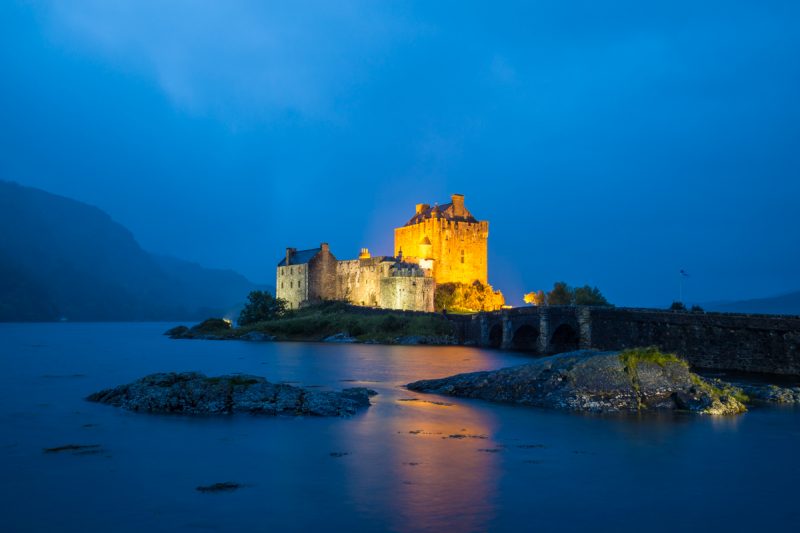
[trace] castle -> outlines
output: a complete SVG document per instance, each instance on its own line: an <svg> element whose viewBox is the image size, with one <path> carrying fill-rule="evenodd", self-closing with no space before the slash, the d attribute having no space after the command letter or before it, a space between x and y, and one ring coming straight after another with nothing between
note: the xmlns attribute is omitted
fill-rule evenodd
<svg viewBox="0 0 800 533"><path fill-rule="evenodd" d="M294 248L287 248L285 256L277 265L276 296L285 300L290 308L298 308L305 304L325 300L342 300L358 305L393 309L434 311L434 292L437 284L454 282L471 283L477 280L484 284L488 282L487 248L488 222L478 220L465 208L463 195L453 194L449 204L439 205L417 204L414 216L403 226L394 230L394 257L382 256L371 256L367 249L362 249L358 259L339 260L332 254L327 243L322 243L319 248L298 251Z"/></svg>

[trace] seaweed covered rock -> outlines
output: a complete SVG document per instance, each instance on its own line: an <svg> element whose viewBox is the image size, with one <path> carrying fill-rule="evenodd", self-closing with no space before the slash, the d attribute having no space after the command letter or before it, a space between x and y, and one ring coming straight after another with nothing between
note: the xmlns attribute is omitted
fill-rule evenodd
<svg viewBox="0 0 800 533"><path fill-rule="evenodd" d="M210 377L194 372L180 373L161 373L149 375L131 383L95 393L86 398L90 401L108 404L130 410L154 413L215 414L245 413L275 415L349 416L353 414L360 408L370 406L369 397L377 393L369 389L361 388L344 389L340 392L312 390L291 385L270 383L263 377L247 375L233 375Z"/></svg>
<svg viewBox="0 0 800 533"><path fill-rule="evenodd" d="M529 364L492 371L461 374L445 378L419 381L406 385L411 390L455 396L575 411L598 412L631 412L653 409L685 410L709 414L733 414L745 411L741 390L731 386L721 388L691 372L686 362L671 354L663 354L654 349L638 349L621 352L597 352L585 351L571 352L543 358Z"/></svg>

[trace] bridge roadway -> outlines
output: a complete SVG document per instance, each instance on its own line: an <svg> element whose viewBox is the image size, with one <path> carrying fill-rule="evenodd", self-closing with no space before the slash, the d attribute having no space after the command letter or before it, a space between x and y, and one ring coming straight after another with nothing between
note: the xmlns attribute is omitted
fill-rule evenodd
<svg viewBox="0 0 800 533"><path fill-rule="evenodd" d="M680 312L652 309L569 306L544 306L540 307L524 307L465 316L451 315L461 342L486 347L550 354L579 349L613 350L643 346L656 346L663 350L679 354L693 366L700 368L794 375L800 376L800 316Z"/></svg>

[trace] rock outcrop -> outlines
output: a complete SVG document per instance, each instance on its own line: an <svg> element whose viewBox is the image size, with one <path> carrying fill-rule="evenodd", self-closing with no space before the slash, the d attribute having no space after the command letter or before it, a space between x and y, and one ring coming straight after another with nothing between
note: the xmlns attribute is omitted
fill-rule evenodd
<svg viewBox="0 0 800 533"><path fill-rule="evenodd" d="M630 412L661 409L682 410L710 414L734 414L747 410L738 398L743 398L740 390L729 386L723 389L692 373L685 362L672 355L658 353L651 349L627 352L594 352L586 351L570 352L540 359L533 363L499 370L461 374L445 378L419 381L406 385L410 389L416 391L557 409L591 412Z"/></svg>
<svg viewBox="0 0 800 533"><path fill-rule="evenodd" d="M758 383L746 383L736 382L735 385L741 388L746 395L752 400L762 402L785 404L800 404L800 387L796 386L790 387L784 387L772 384Z"/></svg>
<svg viewBox="0 0 800 533"><path fill-rule="evenodd" d="M231 322L221 318L209 318L198 324L191 327L182 326L177 326L166 331L164 334L174 339L189 339L220 340L233 339L238 338L234 335Z"/></svg>
<svg viewBox="0 0 800 533"><path fill-rule="evenodd" d="M337 333L324 338L321 342L336 343L354 343L358 342L357 339L345 333L341 332L342 333Z"/></svg>
<svg viewBox="0 0 800 533"><path fill-rule="evenodd" d="M264 377L245 375L231 375L215 377L208 377L200 373L189 372L185 373L161 373L149 375L131 383L95 393L89 396L86 400L118 406L128 410L155 413L201 414L220 414L243 413L273 415L350 416L359 409L370 405L369 397L375 395L375 391L364 388L349 388L339 392L312 390L286 384L269 383Z"/></svg>
<svg viewBox="0 0 800 533"><path fill-rule="evenodd" d="M401 345L454 345L458 344L454 337L451 335L410 335L396 338L394 342Z"/></svg>
<svg viewBox="0 0 800 533"><path fill-rule="evenodd" d="M255 342L268 342L277 340L275 336L266 334L258 331L251 331L247 333L242 335L237 339L241 340Z"/></svg>

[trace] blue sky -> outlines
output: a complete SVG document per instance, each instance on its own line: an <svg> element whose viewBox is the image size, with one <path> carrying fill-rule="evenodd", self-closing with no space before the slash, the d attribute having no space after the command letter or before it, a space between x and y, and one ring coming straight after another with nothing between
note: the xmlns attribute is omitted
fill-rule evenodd
<svg viewBox="0 0 800 533"><path fill-rule="evenodd" d="M451 192L463 193L474 215L490 221L490 281L518 304L524 291L550 287L555 280L599 286L613 302L624 305L665 305L677 298L679 269L688 270L687 300L704 301L762 296L800 288L800 2L666 1L433 2L315 1L277 2L145 1L11 2L0 5L0 177L96 204L131 229L144 248L218 267L234 268L257 281L270 281L285 246L310 247L327 240L339 258L354 257L363 245L378 253L391 253L393 228L411 217L415 203L448 202Z"/></svg>

